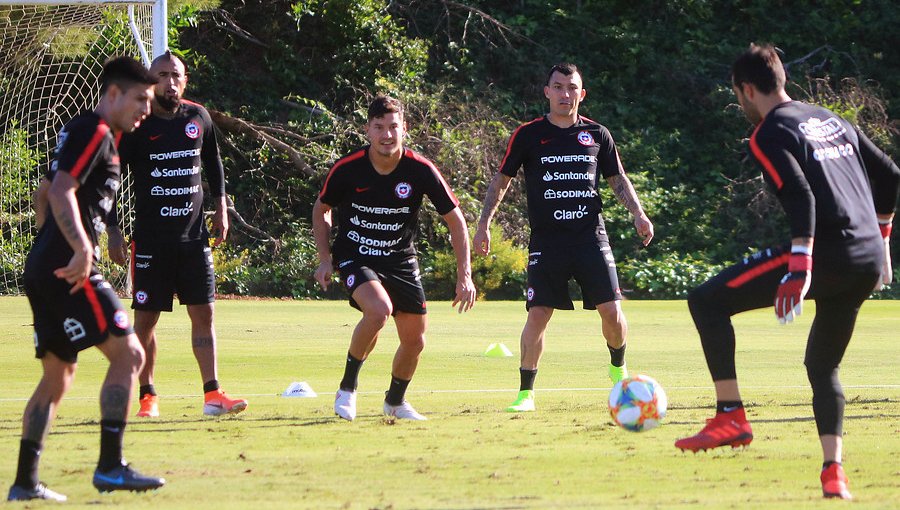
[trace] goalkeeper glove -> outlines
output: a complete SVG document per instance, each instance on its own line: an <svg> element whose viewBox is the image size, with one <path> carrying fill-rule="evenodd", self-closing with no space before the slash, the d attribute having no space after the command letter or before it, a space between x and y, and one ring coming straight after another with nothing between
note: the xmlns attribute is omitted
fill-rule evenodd
<svg viewBox="0 0 900 510"><path fill-rule="evenodd" d="M803 300L809 289L811 281L812 257L809 249L804 246L793 246L788 266L788 273L784 275L777 290L774 304L777 318L780 324L786 324L792 322L796 316L801 316Z"/></svg>
<svg viewBox="0 0 900 510"><path fill-rule="evenodd" d="M893 271L891 262L890 243L890 237L892 230L892 220L885 220L879 219L878 222L884 242L885 257L882 269L882 276L879 284L877 290L880 290L884 285L888 285L892 283Z"/></svg>

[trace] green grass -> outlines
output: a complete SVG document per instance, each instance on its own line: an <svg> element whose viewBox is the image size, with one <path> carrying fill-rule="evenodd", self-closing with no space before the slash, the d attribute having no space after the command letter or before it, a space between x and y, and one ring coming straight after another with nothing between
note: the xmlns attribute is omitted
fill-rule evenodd
<svg viewBox="0 0 900 510"><path fill-rule="evenodd" d="M698 430L712 413L713 393L699 343L684 302L625 302L630 328L628 362L632 371L654 376L667 390L671 405L663 427L638 435L614 427L607 415L606 350L599 335L599 317L589 311L557 312L550 326L537 386L538 412L520 415L502 412L518 388L518 337L525 318L523 303L480 303L468 314L459 316L444 302L430 304L429 342L407 397L430 421L389 423L380 416L383 391L387 388L396 335L390 324L360 376L359 417L351 424L332 416L333 398L357 312L339 302L226 301L217 303L220 379L228 392L252 401L247 413L219 419L201 417L201 380L190 350L188 321L183 309L163 316L158 334L161 344L156 384L161 396L162 419L130 422L126 440L126 457L142 470L167 477L169 484L155 493L98 495L89 483L99 449L97 393L107 365L95 348L82 354L75 386L64 401L43 453L41 479L71 498L66 508L304 508L329 509L758 508L815 508L842 503L821 500L818 473L821 461L802 358L813 306L795 325L780 327L769 309L737 316L738 369L756 438L750 449L681 454L671 443ZM845 462L857 508L896 508L900 497L900 351L897 346L900 302L880 301L865 304L841 373L848 401L845 424ZM0 309L0 435L6 454L0 465L0 480L12 482L24 403L39 378L40 365L33 358L30 309L24 298L1 298ZM287 399L277 396L292 381L306 381L321 395L314 399ZM481 354L491 342L503 342L517 354L512 358L486 358Z"/></svg>

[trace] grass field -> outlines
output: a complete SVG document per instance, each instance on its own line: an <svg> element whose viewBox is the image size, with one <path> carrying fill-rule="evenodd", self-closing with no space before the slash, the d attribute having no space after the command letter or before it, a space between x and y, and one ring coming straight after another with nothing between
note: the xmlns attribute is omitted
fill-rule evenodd
<svg viewBox="0 0 900 510"><path fill-rule="evenodd" d="M599 337L599 317L589 311L557 312L551 323L537 385L537 412L517 415L502 412L518 388L518 336L525 317L523 303L480 303L468 314L459 317L446 302L430 302L429 343L407 397L430 421L390 423L381 417L381 405L397 340L391 324L360 374L359 418L351 424L332 415L333 393L341 377L349 336L359 314L341 302L224 301L217 303L220 379L228 393L250 399L250 409L239 416L216 419L201 416L201 380L190 350L188 321L183 309L163 316L158 333L161 344L156 386L161 395L161 419L129 423L125 456L144 472L165 476L169 485L153 493L99 495L90 484L99 445L97 393L107 365L95 348L82 354L74 388L66 398L45 447L40 478L70 497L67 508L247 508L376 509L713 508L825 508L847 503L821 500L818 473L821 461L802 358L813 306L795 325L780 327L769 310L737 316L738 370L756 439L748 449L685 455L672 446L674 439L696 432L712 413L713 393L698 340L684 302L625 302L631 330L627 360L631 371L651 374L666 388L671 405L663 427L637 435L614 427L606 412L608 354ZM844 461L854 495L853 508L900 508L900 302L867 302L841 371L847 397ZM25 298L0 298L0 436L5 454L0 465L0 480L12 483L23 407L39 377L39 363L33 359L30 309ZM307 381L320 395L313 399L288 399L277 396L293 381ZM511 358L486 358L481 354L490 342L504 342L516 355Z"/></svg>

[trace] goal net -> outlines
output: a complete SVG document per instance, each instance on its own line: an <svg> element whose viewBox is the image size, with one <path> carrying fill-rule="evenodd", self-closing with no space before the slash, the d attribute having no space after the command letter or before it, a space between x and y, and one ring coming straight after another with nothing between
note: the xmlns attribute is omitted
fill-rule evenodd
<svg viewBox="0 0 900 510"><path fill-rule="evenodd" d="M93 109L99 100L98 78L107 59L120 55L132 55L149 65L149 59L165 50L165 0L146 1L98 0L47 1L35 0L12 1L0 0L0 232L0 294L18 294L22 292L22 273L26 257L36 233L32 203L32 195L48 166L57 135L62 126L80 112ZM127 269L110 264L102 246L104 254L101 270L120 292L127 286ZM124 182L119 192L119 208L132 202L130 182ZM130 233L130 210L119 213L123 233Z"/></svg>

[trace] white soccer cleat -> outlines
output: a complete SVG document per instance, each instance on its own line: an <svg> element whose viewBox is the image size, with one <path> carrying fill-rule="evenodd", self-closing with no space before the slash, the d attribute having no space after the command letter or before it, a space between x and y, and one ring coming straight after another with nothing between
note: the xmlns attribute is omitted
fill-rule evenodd
<svg viewBox="0 0 900 510"><path fill-rule="evenodd" d="M357 411L356 402L357 393L354 391L348 391L340 389L336 392L334 408L335 414L348 421L352 421L355 419Z"/></svg>
<svg viewBox="0 0 900 510"><path fill-rule="evenodd" d="M400 405L395 406L384 402L383 410L385 415L386 416L398 419L405 419L419 421L427 421L426 417L418 413L407 401L403 401Z"/></svg>

